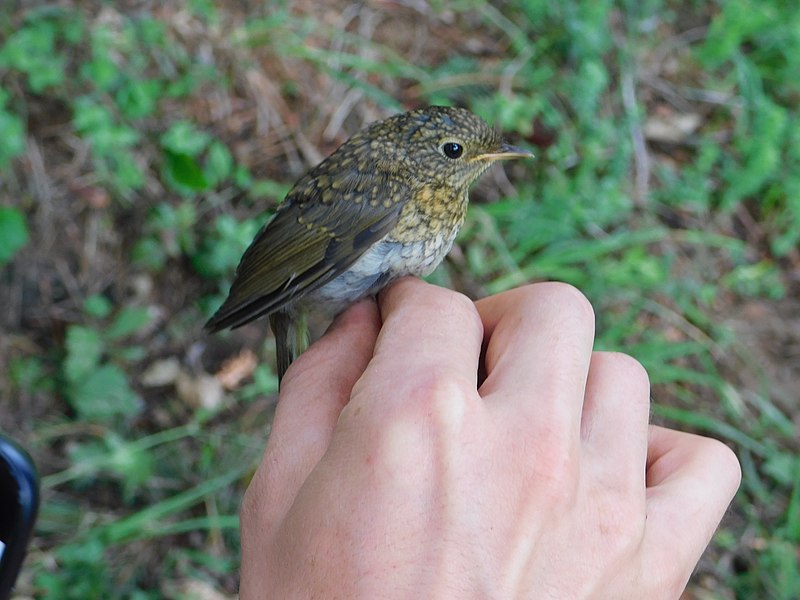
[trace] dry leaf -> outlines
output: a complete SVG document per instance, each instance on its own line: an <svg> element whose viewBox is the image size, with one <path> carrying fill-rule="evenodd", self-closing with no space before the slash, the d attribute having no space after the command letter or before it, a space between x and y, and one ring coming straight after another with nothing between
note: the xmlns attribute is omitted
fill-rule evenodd
<svg viewBox="0 0 800 600"><path fill-rule="evenodd" d="M176 389L179 397L188 405L194 408L202 408L214 411L220 408L224 400L225 396L222 386L216 378L208 374L204 373L193 375L181 371L176 380Z"/></svg>
<svg viewBox="0 0 800 600"><path fill-rule="evenodd" d="M699 114L693 113L675 113L663 116L653 116L647 119L644 125L643 130L646 138L652 141L674 143L681 142L698 129L702 122L702 118Z"/></svg>
<svg viewBox="0 0 800 600"><path fill-rule="evenodd" d="M146 387L159 387L174 384L181 370L180 361L174 357L158 360L150 364L141 376L141 384Z"/></svg>
<svg viewBox="0 0 800 600"><path fill-rule="evenodd" d="M249 349L244 349L237 355L224 362L215 375L216 378L223 387L228 390L236 389L245 379L251 377L258 363L255 353Z"/></svg>

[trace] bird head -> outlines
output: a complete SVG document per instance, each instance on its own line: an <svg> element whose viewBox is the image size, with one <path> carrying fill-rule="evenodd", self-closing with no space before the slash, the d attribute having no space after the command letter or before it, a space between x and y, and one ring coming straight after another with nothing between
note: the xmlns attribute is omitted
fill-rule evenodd
<svg viewBox="0 0 800 600"><path fill-rule="evenodd" d="M364 133L368 137L373 155L385 156L380 162L388 168L406 170L411 177L417 179L420 183L451 187L457 190L464 190L480 176L494 161L515 158L533 157L531 152L507 144L484 120L465 109L439 106L431 106L398 115L372 125Z"/></svg>

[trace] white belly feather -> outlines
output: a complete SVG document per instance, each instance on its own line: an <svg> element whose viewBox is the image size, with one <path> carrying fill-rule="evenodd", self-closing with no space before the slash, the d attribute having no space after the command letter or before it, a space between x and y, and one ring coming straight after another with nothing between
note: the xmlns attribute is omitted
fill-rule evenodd
<svg viewBox="0 0 800 600"><path fill-rule="evenodd" d="M436 268L452 246L456 234L454 230L450 236L438 235L432 239L407 243L402 243L384 238L375 244L343 273L302 300L302 304L316 310L321 309L336 314L352 303L368 295L375 293L392 280L407 275L425 276Z"/></svg>

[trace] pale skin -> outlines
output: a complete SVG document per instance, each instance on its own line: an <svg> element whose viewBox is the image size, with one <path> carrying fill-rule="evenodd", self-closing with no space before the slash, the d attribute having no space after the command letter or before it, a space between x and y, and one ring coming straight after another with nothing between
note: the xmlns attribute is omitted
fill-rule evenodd
<svg viewBox="0 0 800 600"><path fill-rule="evenodd" d="M640 364L626 354L593 352L594 314L587 300L574 287L553 283L530 285L474 303L462 295L406 277L381 292L377 303L363 300L338 317L327 333L293 364L286 375L264 458L245 495L241 515L241 599L275 598L397 598L678 599L738 487L741 469L733 452L716 440L649 425L649 378Z"/></svg>

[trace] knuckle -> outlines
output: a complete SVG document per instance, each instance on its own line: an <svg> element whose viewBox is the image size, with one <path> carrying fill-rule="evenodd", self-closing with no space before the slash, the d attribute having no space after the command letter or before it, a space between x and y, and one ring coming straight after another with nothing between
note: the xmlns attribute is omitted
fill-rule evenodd
<svg viewBox="0 0 800 600"><path fill-rule="evenodd" d="M727 445L720 441L712 438L703 438L703 452L714 465L719 476L724 477L732 493L740 486L742 474L740 463L735 453Z"/></svg>
<svg viewBox="0 0 800 600"><path fill-rule="evenodd" d="M462 382L448 372L433 369L403 383L393 394L391 402L385 402L379 414L374 410L372 428L377 436L378 456L383 463L407 463L411 460L424 460L430 457L433 446L452 444L462 436L470 405L475 409L480 404L469 400L477 394L471 392L466 382ZM410 453L418 459L409 458Z"/></svg>
<svg viewBox="0 0 800 600"><path fill-rule="evenodd" d="M458 316L467 321L466 325L468 325L483 332L483 324L480 315L477 310L473 301L465 295L460 293L456 293L451 296L454 311Z"/></svg>
<svg viewBox="0 0 800 600"><path fill-rule="evenodd" d="M418 320L420 314L437 319L448 327L463 329L469 328L482 338L483 331L483 323L473 301L464 294L440 287L424 283L424 287L417 288L413 299L392 307L391 317L400 321Z"/></svg>
<svg viewBox="0 0 800 600"><path fill-rule="evenodd" d="M644 398L649 402L650 379L649 375L643 365L636 359L629 355L619 352L597 352L594 357L603 362L603 366L607 367L615 372L634 389L642 390Z"/></svg>
<svg viewBox="0 0 800 600"><path fill-rule="evenodd" d="M518 293L523 294L522 309L523 313L534 316L540 322L550 322L556 325L562 332L565 328L584 337L594 334L595 316L592 305L583 293L572 285L559 282L535 283L520 289Z"/></svg>
<svg viewBox="0 0 800 600"><path fill-rule="evenodd" d="M472 300L464 294L441 288L435 288L436 293L431 295L432 308L443 315L442 316L452 320L460 326L467 327L478 330L482 335L483 325L480 316Z"/></svg>
<svg viewBox="0 0 800 600"><path fill-rule="evenodd" d="M433 421L437 426L454 425L463 417L465 400L470 394L468 388L454 376L441 370L432 370L421 375L415 380L409 383L409 388L402 405L417 414L421 419Z"/></svg>
<svg viewBox="0 0 800 600"><path fill-rule="evenodd" d="M548 282L539 285L543 286L542 289L553 303L562 308L566 313L573 314L580 319L584 319L593 326L595 320L595 316L593 308L587 297L577 288L573 285L561 282Z"/></svg>

